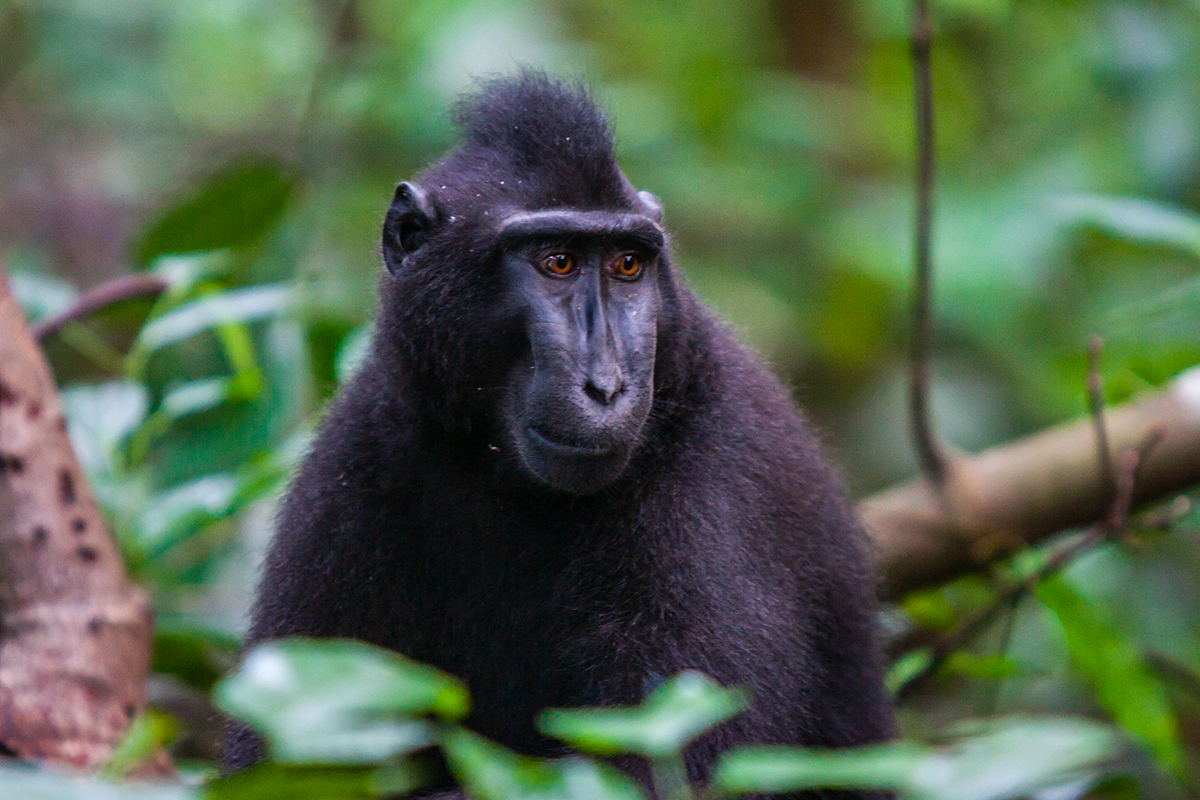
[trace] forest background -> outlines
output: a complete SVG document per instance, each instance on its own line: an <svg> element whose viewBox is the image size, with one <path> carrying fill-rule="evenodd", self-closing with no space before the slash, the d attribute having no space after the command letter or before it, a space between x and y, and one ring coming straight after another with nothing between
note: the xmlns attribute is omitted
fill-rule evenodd
<svg viewBox="0 0 1200 800"><path fill-rule="evenodd" d="M379 228L394 187L453 144L446 108L475 78L528 65L586 78L611 114L622 165L632 181L663 200L683 275L793 387L858 499L917 474L907 409L915 149L909 6L896 0L773 2L582 0L475 0L464 2L157 0L0 0L0 256L27 317L36 326L73 307L84 290L129 273L152 275L167 291L139 294L41 332L78 454L134 580L149 590L157 621L150 701L180 718L172 751L187 774L204 774L217 742L205 697L220 674L231 667L276 499L326 402L362 355L380 273ZM943 441L975 452L1089 413L1089 344L1097 334L1105 345L1098 372L1108 404L1157 388L1200 361L1200 5L1193 0L944 0L934 3L933 94L936 108L932 418ZM906 738L936 740L961 720L1076 715L1121 729L1121 752L1051 781L1045 797L1192 797L1200 750L1200 529L1194 491L1127 532L1075 553L1065 568L1008 600L903 698L899 715ZM930 648L1002 598L1005 582L1035 573L1047 550L1030 548L976 575L908 594L885 609L897 687L929 666ZM984 774L1014 769L1029 754L1001 736Z"/></svg>

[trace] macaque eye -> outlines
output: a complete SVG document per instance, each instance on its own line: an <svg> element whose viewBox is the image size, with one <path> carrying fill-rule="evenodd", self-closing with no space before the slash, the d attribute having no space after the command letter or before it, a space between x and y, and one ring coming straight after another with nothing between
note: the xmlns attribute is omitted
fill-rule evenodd
<svg viewBox="0 0 1200 800"><path fill-rule="evenodd" d="M636 278L641 274L643 265L642 259L634 254L623 254L614 261L611 268L612 273L616 276L625 279L632 279Z"/></svg>
<svg viewBox="0 0 1200 800"><path fill-rule="evenodd" d="M574 268L574 261L571 255L563 254L555 254L545 257L542 262L542 265L547 272L556 276L564 276L570 274Z"/></svg>

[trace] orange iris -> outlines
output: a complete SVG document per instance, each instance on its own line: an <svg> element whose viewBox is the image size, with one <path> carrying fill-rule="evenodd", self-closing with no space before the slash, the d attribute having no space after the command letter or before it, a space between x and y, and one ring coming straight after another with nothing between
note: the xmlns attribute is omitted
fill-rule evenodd
<svg viewBox="0 0 1200 800"><path fill-rule="evenodd" d="M569 274L572 270L574 266L573 258L569 255L563 254L557 254L547 257L544 261L544 265L546 270L553 275L562 276Z"/></svg>
<svg viewBox="0 0 1200 800"><path fill-rule="evenodd" d="M642 262L640 258L633 254L626 254L617 258L614 264L614 272L619 276L625 278L633 278L638 276L642 269Z"/></svg>

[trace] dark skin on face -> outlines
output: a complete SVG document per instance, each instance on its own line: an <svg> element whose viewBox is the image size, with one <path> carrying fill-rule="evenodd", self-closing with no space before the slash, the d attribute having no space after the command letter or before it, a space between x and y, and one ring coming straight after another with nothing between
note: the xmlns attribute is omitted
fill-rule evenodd
<svg viewBox="0 0 1200 800"><path fill-rule="evenodd" d="M529 347L511 371L503 403L504 428L525 469L539 482L564 491L582 494L605 487L621 474L639 443L652 404L659 304L657 281L662 236L654 222L642 216L596 212L554 211L510 216L503 229L503 269L511 300L523 314Z"/></svg>
<svg viewBox="0 0 1200 800"><path fill-rule="evenodd" d="M637 211L536 210L511 209L500 215L496 233L507 293L503 304L522 320L528 345L509 370L499 411L501 426L522 467L537 483L578 495L602 489L619 477L639 444L652 403L660 303L658 262L665 244L659 204L652 194L635 194ZM393 275L403 270L439 226L439 212L423 186L405 181L397 189L384 230L384 259Z"/></svg>

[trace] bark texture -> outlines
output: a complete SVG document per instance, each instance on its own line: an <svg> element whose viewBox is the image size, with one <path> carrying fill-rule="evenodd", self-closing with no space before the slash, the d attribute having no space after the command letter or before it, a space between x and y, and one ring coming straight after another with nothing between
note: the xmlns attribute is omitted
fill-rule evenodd
<svg viewBox="0 0 1200 800"><path fill-rule="evenodd" d="M976 455L951 460L941 488L921 479L885 491L862 501L857 509L875 545L884 598L893 598L909 590L936 584L971 571L1024 544L1036 542L1064 529L1101 520L1113 501L1112 480L1102 471L1092 422L1082 419ZM1162 435L1139 468L1134 502L1156 501L1200 483L1200 366L1179 375L1167 388L1106 411L1105 424L1113 454L1138 446L1157 430Z"/></svg>
<svg viewBox="0 0 1200 800"><path fill-rule="evenodd" d="M88 768L104 763L143 701L143 687L148 670L151 617L145 592L130 583L68 440L64 418L50 371L28 328L0 266L0 638L0 746L17 756Z"/></svg>

